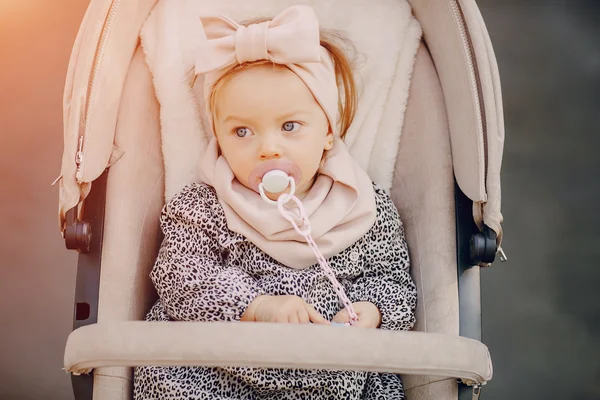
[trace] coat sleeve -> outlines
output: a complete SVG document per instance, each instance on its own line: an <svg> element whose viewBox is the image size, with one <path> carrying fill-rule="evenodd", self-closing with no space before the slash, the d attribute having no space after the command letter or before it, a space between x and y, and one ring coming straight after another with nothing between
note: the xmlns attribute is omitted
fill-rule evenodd
<svg viewBox="0 0 600 400"><path fill-rule="evenodd" d="M157 259L150 276L168 315L173 319L183 321L234 321L239 320L249 304L261 293L255 279L237 266L224 266L222 250L218 242L218 228L213 207L219 202L209 186L194 185L184 189L165 205L161 213L160 222L164 236Z"/></svg>
<svg viewBox="0 0 600 400"><path fill-rule="evenodd" d="M367 257L363 273L350 287L348 295L351 302L367 301L376 305L380 310L382 317L381 329L394 330L409 330L413 328L415 321L415 311L417 296L416 287L410 275L410 266L408 250L404 235L404 229L397 210L390 198L382 190L377 188L376 192L377 204L377 216L375 224L367 236L365 253Z"/></svg>

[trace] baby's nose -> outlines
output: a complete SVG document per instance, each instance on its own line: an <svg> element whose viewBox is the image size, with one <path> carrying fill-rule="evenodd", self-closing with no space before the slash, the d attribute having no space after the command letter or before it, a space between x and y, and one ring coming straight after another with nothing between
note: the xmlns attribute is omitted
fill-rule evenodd
<svg viewBox="0 0 600 400"><path fill-rule="evenodd" d="M282 155L282 151L280 146L278 142L275 138L271 136L272 137L266 137L261 141L260 155L261 159L280 158Z"/></svg>

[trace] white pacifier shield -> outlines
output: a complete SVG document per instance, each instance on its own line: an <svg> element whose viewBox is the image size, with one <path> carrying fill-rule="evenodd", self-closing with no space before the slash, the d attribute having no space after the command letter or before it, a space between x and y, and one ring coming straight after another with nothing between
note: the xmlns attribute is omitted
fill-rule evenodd
<svg viewBox="0 0 600 400"><path fill-rule="evenodd" d="M283 191L288 187L289 183L289 177L284 171L280 170L271 170L265 174L262 178L262 182L263 188L267 191L271 193L279 193Z"/></svg>

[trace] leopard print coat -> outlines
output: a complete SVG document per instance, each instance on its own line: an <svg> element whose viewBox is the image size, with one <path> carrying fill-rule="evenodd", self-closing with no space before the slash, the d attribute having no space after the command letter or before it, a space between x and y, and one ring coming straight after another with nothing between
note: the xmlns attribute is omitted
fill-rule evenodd
<svg viewBox="0 0 600 400"><path fill-rule="evenodd" d="M318 264L299 271L283 266L240 235L228 229L223 210L212 187L202 184L190 184L164 206L160 222L165 237L150 276L160 297L145 318L149 321L239 321L247 306L260 294L301 296L328 320L341 310L340 302L330 283ZM134 369L134 399L237 399L250 400L285 399L294 400L347 399L384 400L405 398L401 381L397 375L349 371L299 370L231 367L225 368L145 366ZM372 228L354 244L328 261L352 302L367 301L374 303L382 313L381 329L396 330L411 330L415 321L416 289L409 272L409 258L402 225L397 210L387 194L374 184L378 217Z"/></svg>

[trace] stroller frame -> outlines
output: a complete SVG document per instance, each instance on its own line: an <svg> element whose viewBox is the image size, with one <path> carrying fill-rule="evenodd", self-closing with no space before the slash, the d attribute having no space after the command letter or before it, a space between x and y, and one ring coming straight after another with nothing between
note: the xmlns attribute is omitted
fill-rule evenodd
<svg viewBox="0 0 600 400"><path fill-rule="evenodd" d="M494 260L497 252L501 253L501 260L506 261L500 247L501 236L497 237L498 227L493 224L487 225L484 209L483 221L474 214L475 208L485 208L486 203L480 199L473 201L473 190L463 172L455 170L455 182L454 187L456 226L456 245L460 332L460 336L481 341L481 308L478 266L489 266ZM66 222L63 233L67 248L76 250L80 253L78 261L73 326L74 330L97 323L98 315L99 293L107 179L110 173L108 167L103 172L93 179L94 185L85 199L85 208L83 199L66 213ZM472 0L447 0L452 6L457 8L462 19L462 30L473 24L482 25L478 11ZM484 144L487 164L487 152L490 145L487 141L486 126L490 124L485 118L487 104L484 100L491 89L497 103L499 96L499 87L489 88L486 80L478 78L476 91L483 113ZM93 399L93 375L78 375L74 373L71 378L76 400ZM479 397L481 388L477 382L459 381L458 399L465 400L470 396L474 399ZM419 21L431 5L425 0L409 0ZM467 46L473 57L476 75L479 69L475 55L481 53L471 39L466 29ZM494 105L498 110L497 132L503 141L503 125L501 119L501 104ZM493 80L497 72L494 59L488 61ZM451 122L451 135L455 135L457 130ZM425 37L432 28L424 25ZM488 48L486 57L493 57L493 52ZM491 208L499 208L499 204L491 204ZM461 189L466 184L466 190Z"/></svg>

